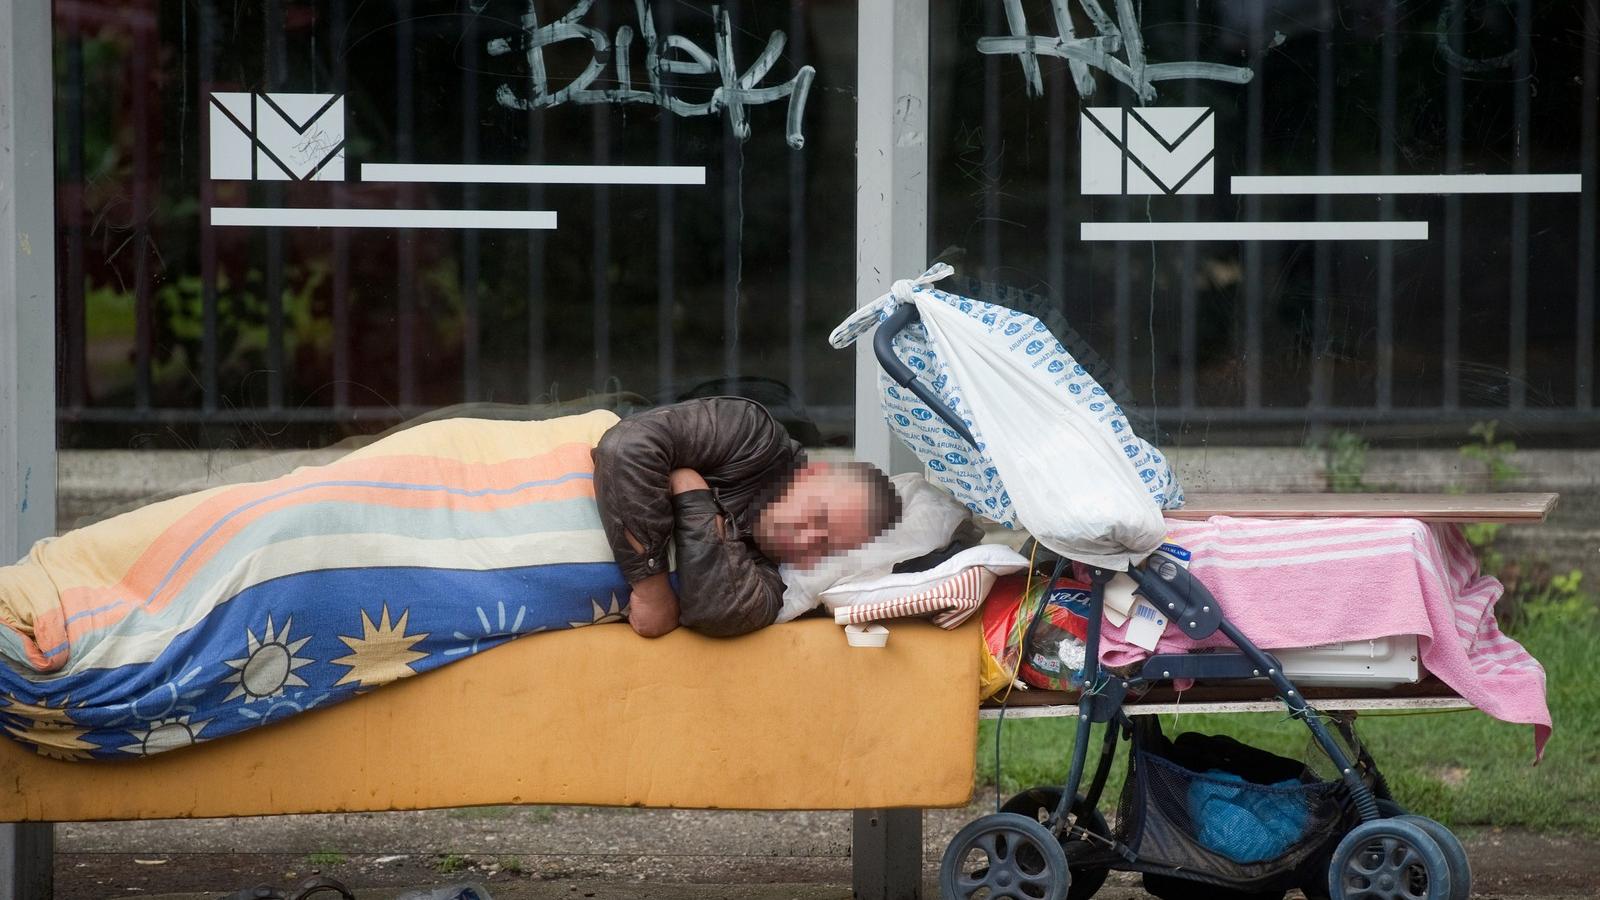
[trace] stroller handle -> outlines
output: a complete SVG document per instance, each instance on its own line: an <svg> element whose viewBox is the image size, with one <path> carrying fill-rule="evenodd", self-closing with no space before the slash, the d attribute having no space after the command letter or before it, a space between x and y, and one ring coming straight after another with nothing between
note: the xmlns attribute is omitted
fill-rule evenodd
<svg viewBox="0 0 1600 900"><path fill-rule="evenodd" d="M898 307L878 328L873 338L873 349L880 365L891 378L900 385L909 389L937 415L974 448L978 449L978 443L965 423L929 388L917 379L915 372L896 355L893 348L893 339L901 330L920 319L920 314L914 304L906 303Z"/></svg>

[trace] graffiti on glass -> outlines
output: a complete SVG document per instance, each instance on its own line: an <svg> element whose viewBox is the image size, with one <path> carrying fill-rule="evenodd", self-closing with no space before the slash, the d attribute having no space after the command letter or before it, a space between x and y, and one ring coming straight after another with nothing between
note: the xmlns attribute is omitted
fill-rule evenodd
<svg viewBox="0 0 1600 900"><path fill-rule="evenodd" d="M505 107L518 110L540 109L567 104L650 104L684 117L726 114L735 135L743 141L750 136L749 108L787 99L786 141L793 148L803 147L802 119L815 68L802 65L786 82L762 85L785 49L788 37L780 30L772 30L761 53L741 72L734 56L732 18L726 9L712 5L711 51L681 34L658 35L647 0L634 0L638 29L624 23L613 34L584 21L595 0L577 0L568 13L541 25L530 1L517 36L492 39L487 46L489 56L526 55L526 90L520 93L512 82L497 87L497 101ZM588 42L593 52L583 71L564 84L552 85L544 48L565 41ZM704 76L712 91L708 99L696 102L679 95L683 82L670 76ZM636 86L632 69L634 37L642 44L645 81ZM594 87L609 66L614 68L614 87Z"/></svg>
<svg viewBox="0 0 1600 900"><path fill-rule="evenodd" d="M1022 66L1029 94L1037 96L1044 92L1038 57L1044 55L1067 60L1078 94L1086 99L1097 91L1097 73L1104 73L1134 91L1144 103L1156 100L1155 82L1188 79L1203 79L1239 84L1248 83L1254 75L1250 68L1195 60L1152 63L1146 58L1141 24L1132 0L1114 0L1115 19L1107 11L1101 0L1076 0L1091 25L1092 33L1079 36L1072 21L1071 0L1052 0L1051 5L1056 35L1034 35L1019 0L1002 0L1010 35L982 37L976 47L983 54L1016 56Z"/></svg>

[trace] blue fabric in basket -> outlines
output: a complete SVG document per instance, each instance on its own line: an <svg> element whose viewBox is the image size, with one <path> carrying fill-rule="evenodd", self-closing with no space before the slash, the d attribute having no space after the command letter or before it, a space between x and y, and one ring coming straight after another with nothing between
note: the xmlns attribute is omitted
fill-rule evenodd
<svg viewBox="0 0 1600 900"><path fill-rule="evenodd" d="M1267 786L1256 785L1235 774L1220 770L1212 770L1192 781L1188 794L1190 813L1198 839L1203 846L1238 863L1254 863L1274 858L1285 852L1303 836L1309 819L1309 812L1300 793L1291 789L1301 787L1301 782L1291 779Z"/></svg>

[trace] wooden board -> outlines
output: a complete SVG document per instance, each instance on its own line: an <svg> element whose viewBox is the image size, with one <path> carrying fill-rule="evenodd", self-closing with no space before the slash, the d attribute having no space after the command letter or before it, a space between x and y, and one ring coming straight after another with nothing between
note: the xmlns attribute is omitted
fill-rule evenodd
<svg viewBox="0 0 1600 900"><path fill-rule="evenodd" d="M1166 511L1166 517L1182 520L1201 520L1216 516L1259 518L1412 518L1430 522L1455 523L1488 522L1508 524L1537 524L1545 521L1557 503L1558 495L1554 493L1437 494L1323 493L1280 494L1190 494L1183 509Z"/></svg>

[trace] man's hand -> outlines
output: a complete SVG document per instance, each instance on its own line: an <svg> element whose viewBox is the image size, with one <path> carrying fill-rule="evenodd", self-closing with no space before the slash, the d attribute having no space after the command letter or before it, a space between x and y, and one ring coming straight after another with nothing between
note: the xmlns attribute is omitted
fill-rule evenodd
<svg viewBox="0 0 1600 900"><path fill-rule="evenodd" d="M679 623L679 603L666 574L662 573L645 579L632 586L628 615L628 622L639 635L651 638L662 636L677 628Z"/></svg>
<svg viewBox="0 0 1600 900"><path fill-rule="evenodd" d="M629 609L629 621L636 633L646 637L659 637L677 628L679 624L679 603L666 574L662 573L645 579L633 585ZM693 469L681 468L672 471L669 476L670 491L674 495L696 490L709 490L709 484ZM643 545L629 532L625 537L637 552L643 552Z"/></svg>

